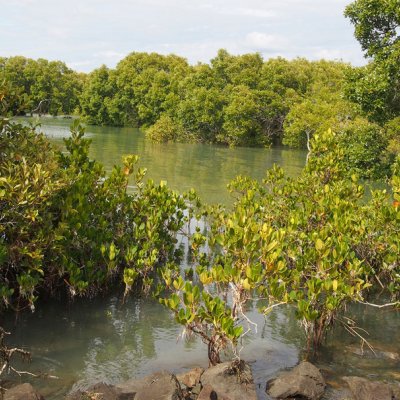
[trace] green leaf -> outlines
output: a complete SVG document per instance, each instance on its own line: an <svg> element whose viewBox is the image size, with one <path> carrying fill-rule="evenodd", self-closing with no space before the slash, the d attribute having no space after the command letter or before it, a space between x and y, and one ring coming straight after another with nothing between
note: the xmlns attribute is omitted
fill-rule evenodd
<svg viewBox="0 0 400 400"><path fill-rule="evenodd" d="M318 238L315 243L315 246L318 251L322 250L324 247L324 242L320 239Z"/></svg>

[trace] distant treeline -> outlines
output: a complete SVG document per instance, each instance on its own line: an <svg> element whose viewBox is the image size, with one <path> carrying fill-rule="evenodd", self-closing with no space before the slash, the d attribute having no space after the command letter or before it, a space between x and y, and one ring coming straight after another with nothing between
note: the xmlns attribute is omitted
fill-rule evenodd
<svg viewBox="0 0 400 400"><path fill-rule="evenodd" d="M103 66L88 74L74 72L61 61L34 60L22 57L0 58L0 77L9 82L17 93L25 95L24 105L16 104L10 108L15 115L22 110L26 113L75 114L82 116L88 124L139 127L145 129L150 138L157 141L195 141L233 146L268 146L274 143L282 143L289 146L306 148L310 137L331 127L347 145L350 157L357 161L360 175L375 176L382 163L388 164L399 149L398 131L399 119L397 114L379 113L379 99L365 99L371 88L366 87L365 78L369 67L355 68L348 64L326 60L310 61L300 58L291 61L281 58L264 60L259 53L235 56L222 49L209 64L189 65L185 59L175 55L166 55L133 52L119 62L114 70Z"/></svg>
<svg viewBox="0 0 400 400"><path fill-rule="evenodd" d="M64 62L58 61L50 61L43 59L34 60L20 56L7 58L0 57L0 81L6 81L12 89L12 93L9 97L8 111L14 115L28 114L34 112L43 114L45 113L53 115L79 113L80 107L80 98L82 94L83 84L87 76L85 73L78 73L68 68Z"/></svg>

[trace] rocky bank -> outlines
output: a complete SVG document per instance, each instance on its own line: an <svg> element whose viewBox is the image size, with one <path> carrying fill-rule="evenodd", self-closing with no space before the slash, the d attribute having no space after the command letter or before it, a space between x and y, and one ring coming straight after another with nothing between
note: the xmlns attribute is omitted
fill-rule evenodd
<svg viewBox="0 0 400 400"><path fill-rule="evenodd" d="M254 384L250 365L242 361L224 363L205 369L198 367L178 375L174 375L167 371L158 372L141 379L133 379L114 385L99 383L95 384L83 391L77 391L66 396L66 400L245 400L257 400L257 393ZM309 362L302 362L293 369L281 372L276 378L266 383L266 399L291 399L314 400L324 399L347 400L400 400L400 382L381 382L353 376L343 377L343 388L336 391L334 396L327 394L325 380L319 369ZM25 383L8 390L2 395L2 400L45 400L30 384Z"/></svg>

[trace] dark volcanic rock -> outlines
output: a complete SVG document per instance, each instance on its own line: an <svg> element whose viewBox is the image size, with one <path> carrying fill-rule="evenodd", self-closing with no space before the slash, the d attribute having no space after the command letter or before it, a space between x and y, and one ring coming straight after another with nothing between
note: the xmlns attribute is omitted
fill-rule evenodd
<svg viewBox="0 0 400 400"><path fill-rule="evenodd" d="M267 392L271 397L281 399L292 399L297 397L312 400L317 400L321 398L325 390L325 382L319 370L312 364L308 362L302 362L292 370L287 372L283 372L275 379L269 382Z"/></svg>

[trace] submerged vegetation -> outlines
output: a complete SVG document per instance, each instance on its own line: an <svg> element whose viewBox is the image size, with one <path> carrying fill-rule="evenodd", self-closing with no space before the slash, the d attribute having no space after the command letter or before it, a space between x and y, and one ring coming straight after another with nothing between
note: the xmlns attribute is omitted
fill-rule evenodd
<svg viewBox="0 0 400 400"><path fill-rule="evenodd" d="M399 75L394 66L399 56L399 12L398 1L356 0L345 12L356 26L356 35L372 61L365 67L356 69L338 62L275 59L264 62L259 54L232 56L222 49L209 65L190 66L181 57L139 53L129 54L113 71L104 66L85 76L70 71L63 63L17 57L0 60L2 85L0 95L2 115L15 115L36 110L48 98L46 113L81 113L89 123L147 127L147 135L157 141L190 140L231 145L264 146L277 142L310 149L307 164L299 177L290 179L280 167L270 169L262 182L239 176L229 186L236 199L232 207L202 205L193 190L183 195L172 191L164 184L145 180L145 169L137 167L138 156L129 155L106 176L103 166L88 157L90 144L80 123L73 124L63 152L54 148L37 127L21 125L3 116L0 120L0 305L19 311L28 307L33 309L38 297L48 295L92 296L113 285L123 285L127 296L129 291L151 293L172 312L188 333L198 335L207 345L210 364L220 363L222 349L236 345L254 325L246 313L250 302L261 300L263 314L268 314L275 306L293 306L306 334L309 351L321 346L329 328L336 322L367 343L358 330L343 317L346 305L355 301L370 304L370 295L379 289L392 299L379 307L400 307L400 170L399 141ZM359 179L390 175L391 192L375 190L367 197ZM187 235L192 257L190 268L182 271L177 235ZM372 18L376 10L391 20ZM198 223L193 233L187 228Z"/></svg>

